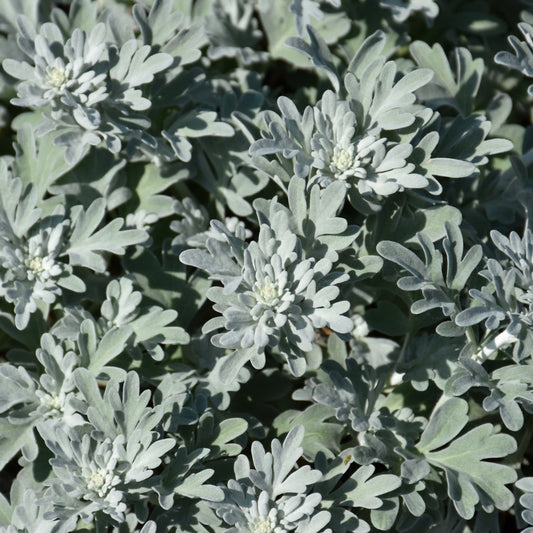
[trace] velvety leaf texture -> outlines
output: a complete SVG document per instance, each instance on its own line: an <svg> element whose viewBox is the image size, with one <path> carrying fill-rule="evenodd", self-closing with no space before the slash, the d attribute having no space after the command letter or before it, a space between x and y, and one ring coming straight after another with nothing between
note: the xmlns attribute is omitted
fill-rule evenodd
<svg viewBox="0 0 533 533"><path fill-rule="evenodd" d="M529 113L533 73L533 0L510 2L403 0L0 0L0 533L372 533L494 533L533 532L532 432L533 396L533 114Z"/></svg>

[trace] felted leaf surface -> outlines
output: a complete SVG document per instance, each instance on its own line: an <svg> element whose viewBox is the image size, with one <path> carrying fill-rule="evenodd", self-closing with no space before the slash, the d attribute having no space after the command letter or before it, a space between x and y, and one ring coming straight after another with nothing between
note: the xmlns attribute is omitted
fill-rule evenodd
<svg viewBox="0 0 533 533"><path fill-rule="evenodd" d="M480 425L456 438L468 421L467 413L468 407L467 402L459 398L451 398L435 410L417 445L418 449L430 464L444 471L447 482L448 494L460 516L466 519L473 518L477 503L481 503L486 510L495 508L506 511L514 502L513 494L505 485L515 482L517 476L515 470L508 465L493 463L487 460L508 456L516 450L516 442L511 436L504 434L497 434L493 425L489 423Z"/></svg>
<svg viewBox="0 0 533 533"><path fill-rule="evenodd" d="M342 492L342 498L344 503L348 503L352 506L368 509L376 509L382 506L383 502L380 496L396 489L401 485L401 481L399 477L391 474L386 474L374 476L375 468L373 465L365 465L358 468L356 472L337 490Z"/></svg>
<svg viewBox="0 0 533 533"><path fill-rule="evenodd" d="M334 416L334 409L320 404L314 404L303 411L289 410L286 411L276 418L273 424L280 435L296 425L300 424L305 427L305 436L302 443L304 458L313 459L318 452L323 452L329 457L340 450L340 440L343 428L338 424L326 422L327 419Z"/></svg>
<svg viewBox="0 0 533 533"><path fill-rule="evenodd" d="M70 257L70 264L84 266L99 272L105 271L106 263L101 253L106 252L123 255L127 246L140 243L146 240L147 236L145 231L136 229L128 230L121 230L124 222L120 217L112 220L101 229L97 230L105 215L106 206L104 199L97 199L85 210L78 206L72 210L73 214L73 230L65 253Z"/></svg>

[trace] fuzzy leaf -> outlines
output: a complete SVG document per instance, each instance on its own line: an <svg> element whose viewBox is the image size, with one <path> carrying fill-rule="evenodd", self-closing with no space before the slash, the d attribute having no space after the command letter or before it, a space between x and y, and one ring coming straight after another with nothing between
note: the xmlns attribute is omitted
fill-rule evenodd
<svg viewBox="0 0 533 533"><path fill-rule="evenodd" d="M109 252L120 255L124 255L126 247L144 242L148 236L144 230L121 230L124 221L120 218L112 220L100 230L96 230L104 218L106 205L104 199L96 199L85 212L80 205L72 209L73 228L65 254L69 256L70 264L84 266L98 272L105 271L106 263L101 252Z"/></svg>
<svg viewBox="0 0 533 533"><path fill-rule="evenodd" d="M510 435L496 434L493 426L487 423L477 426L459 437L455 438L467 423L467 402L458 398L451 398L435 410L426 429L423 433L417 447L430 464L444 471L446 475L449 496L452 500L457 511L463 518L470 519L474 514L476 505L480 502L486 510L491 510L493 506L501 510L506 510L515 502L511 491L504 485L515 482L517 476L515 470L507 465L490 462L486 459L502 458L512 454L516 449L516 442Z"/></svg>
<svg viewBox="0 0 533 533"><path fill-rule="evenodd" d="M90 362L87 368L96 375L111 361L121 353L125 349L127 340L129 339L133 332L132 327L128 326L121 326L107 331L98 344L97 348L90 356Z"/></svg>
<svg viewBox="0 0 533 533"><path fill-rule="evenodd" d="M398 488L401 484L400 478L392 474L388 474L373 476L376 467L370 465L366 465L358 468L348 481L345 482L339 490L342 490L345 501L351 505L367 509L377 509L383 505L383 500L378 497ZM354 488L350 487L355 484Z"/></svg>
<svg viewBox="0 0 533 533"><path fill-rule="evenodd" d="M333 57L326 44L318 32L311 25L306 28L309 34L310 44L298 37L293 37L289 38L285 41L286 45L299 51L306 55L313 63L317 68L323 68L336 92L340 87L338 75L333 61Z"/></svg>

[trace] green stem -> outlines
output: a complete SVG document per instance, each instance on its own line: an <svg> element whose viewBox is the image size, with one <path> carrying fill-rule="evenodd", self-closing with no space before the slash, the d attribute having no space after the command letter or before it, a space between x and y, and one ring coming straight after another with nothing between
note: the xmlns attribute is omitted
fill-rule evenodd
<svg viewBox="0 0 533 533"><path fill-rule="evenodd" d="M466 336L469 342L477 349L477 343L473 329L471 326L467 326L465 332Z"/></svg>
<svg viewBox="0 0 533 533"><path fill-rule="evenodd" d="M399 353L397 358L391 371L387 377L390 379L395 372L401 362L403 362L405 353L410 342L412 337L412 332L411 330L406 333L403 341L402 346ZM382 390L385 385L385 379L383 378Z"/></svg>
<svg viewBox="0 0 533 533"><path fill-rule="evenodd" d="M411 340L412 336L412 332L410 329L406 334L398 357L395 363L394 367L394 371L395 371L399 364L403 361L406 350Z"/></svg>

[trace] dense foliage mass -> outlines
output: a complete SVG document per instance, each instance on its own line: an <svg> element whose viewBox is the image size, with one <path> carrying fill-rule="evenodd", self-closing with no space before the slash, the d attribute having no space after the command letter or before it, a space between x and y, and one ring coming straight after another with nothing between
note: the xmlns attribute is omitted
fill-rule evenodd
<svg viewBox="0 0 533 533"><path fill-rule="evenodd" d="M533 209L533 0L71 0L0 0L0 533L204 533L533 532Z"/></svg>

